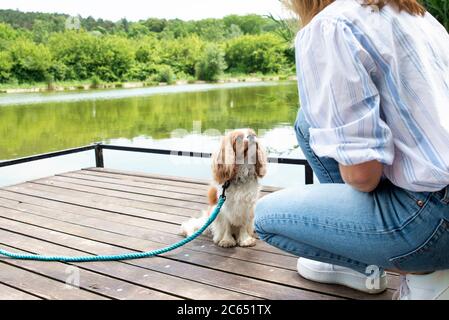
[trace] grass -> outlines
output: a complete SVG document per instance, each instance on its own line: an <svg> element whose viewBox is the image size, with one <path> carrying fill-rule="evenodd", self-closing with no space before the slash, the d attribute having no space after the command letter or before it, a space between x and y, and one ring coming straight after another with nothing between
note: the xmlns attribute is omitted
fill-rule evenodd
<svg viewBox="0 0 449 320"><path fill-rule="evenodd" d="M39 82L37 83L24 83L20 84L14 83L3 83L5 84L0 83L0 89L32 89L36 88L40 89L44 89L48 88L48 83L44 82ZM54 82L52 83L54 86L67 88L70 87L77 87L86 85L90 85L91 81L87 80L85 81L74 81Z"/></svg>
<svg viewBox="0 0 449 320"><path fill-rule="evenodd" d="M59 90L64 89L68 90L73 88L82 90L87 87L91 89L101 88L105 87L110 88L123 88L126 83L136 83L140 81L120 82L104 82L94 81L91 79L81 81L57 81L52 83L52 86L58 88ZM268 74L254 73L255 74L232 73L225 73L219 79L219 81L229 81L232 79L243 82L250 78L256 78L264 81L287 80L289 77L294 75L294 73ZM44 82L40 82L38 83L22 83L24 84L10 83L0 84L0 93L8 90L25 89L48 90L48 83ZM142 82L144 86L155 86L159 84L158 82L150 81ZM185 79L177 79L183 81L187 81L187 83L192 84L197 80L190 77Z"/></svg>

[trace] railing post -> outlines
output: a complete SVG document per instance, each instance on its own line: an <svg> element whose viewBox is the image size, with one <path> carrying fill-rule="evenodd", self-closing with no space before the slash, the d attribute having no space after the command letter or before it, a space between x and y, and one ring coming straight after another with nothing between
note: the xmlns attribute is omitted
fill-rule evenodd
<svg viewBox="0 0 449 320"><path fill-rule="evenodd" d="M305 167L305 183L306 185L313 184L314 182L313 170L309 164L306 164Z"/></svg>
<svg viewBox="0 0 449 320"><path fill-rule="evenodd" d="M102 145L101 143L97 143L96 145L95 143L95 153L96 167L99 168L104 168L104 164L103 151Z"/></svg>

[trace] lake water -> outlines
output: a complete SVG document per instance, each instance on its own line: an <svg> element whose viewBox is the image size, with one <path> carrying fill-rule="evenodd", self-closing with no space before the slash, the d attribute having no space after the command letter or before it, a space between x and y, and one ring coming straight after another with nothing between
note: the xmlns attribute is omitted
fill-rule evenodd
<svg viewBox="0 0 449 320"><path fill-rule="evenodd" d="M157 87L133 89L100 90L85 92L0 95L0 161L102 142L107 144L193 151L211 152L217 149L220 136L230 129L250 127L256 130L271 156L304 158L297 145L292 125L298 109L297 82L261 83L215 84ZM112 151L105 151L105 167L117 169L200 178L210 178L210 160L171 157ZM58 173L95 165L93 151L78 154L0 169L0 187ZM270 164L268 175L262 183L277 186L289 186L304 183L303 167L286 165Z"/></svg>

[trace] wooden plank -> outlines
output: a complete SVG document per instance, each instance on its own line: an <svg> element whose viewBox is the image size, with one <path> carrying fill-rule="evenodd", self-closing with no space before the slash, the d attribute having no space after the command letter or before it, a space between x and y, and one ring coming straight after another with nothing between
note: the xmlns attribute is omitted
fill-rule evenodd
<svg viewBox="0 0 449 320"><path fill-rule="evenodd" d="M124 207L140 209L149 211L169 214L180 217L189 217L207 208L207 205L198 203L192 203L185 201L180 201L158 198L157 201L161 203L142 201L143 200L133 199L131 194L130 197L126 198L127 193L120 193L121 198L115 194L116 192L88 187L67 184L61 186L59 182L52 185L39 183L32 181L16 186L5 188L5 190L17 190L23 188L30 188L59 195L71 195L75 196L81 200L88 200L95 203L116 204Z"/></svg>
<svg viewBox="0 0 449 320"><path fill-rule="evenodd" d="M296 261L297 257L284 253L276 248L270 246L263 242L258 242L258 246L251 248L240 248L237 252L232 249L223 249L210 244L211 239L206 237L201 237L193 243L188 245L189 248L196 251L206 252L223 256L230 256L234 258L260 263L296 271ZM153 232L145 232L145 239L152 240L166 244L170 244L178 241L182 239L178 234L178 227L153 221L148 221L145 225L143 220L138 220L133 225L130 217L114 215L97 210L92 210L85 214L86 208L82 208L70 205L65 205L69 208L60 208L66 204L48 201L47 204L54 204L49 208L58 208L57 214L62 210L80 214L84 214L90 217L94 216L105 221L109 220L120 223L121 227L128 224L143 228L148 227ZM6 204L0 198L0 203L4 206L11 208L17 208L26 213L29 209L23 202L25 196L19 195L17 196L22 203L12 203ZM261 255L255 254L253 255L245 253L246 250L260 251L282 255L292 258L288 260L272 255ZM391 288L397 288L399 281L397 275L391 274L390 278ZM41 208L37 207L38 212L43 213ZM4 192L0 191L0 197L4 196ZM36 207L30 212L36 212ZM170 238L170 234L176 236ZM81 221L81 219L76 219L76 221ZM150 224L157 224L153 226Z"/></svg>
<svg viewBox="0 0 449 320"><path fill-rule="evenodd" d="M11 287L5 285L1 283L0 284L0 300L42 300L42 299L38 297Z"/></svg>
<svg viewBox="0 0 449 320"><path fill-rule="evenodd" d="M125 281L110 277L109 273L106 275L90 271L92 268L81 268L75 267L71 264L56 262L51 263L36 261L23 261L8 259L3 262L32 272L65 283L70 275L76 275L79 280L79 288L92 292L100 294L111 299L154 300L172 300L180 298ZM41 250L48 250L48 244L43 243L38 246L35 246L33 251L18 250L15 248L2 244L3 249L13 252L22 253L35 253ZM0 230L1 240L9 243L13 243L15 234ZM22 236L24 243L29 243L30 239L26 238ZM59 251L64 250L64 247L59 247ZM72 289L79 290L77 287Z"/></svg>
<svg viewBox="0 0 449 320"><path fill-rule="evenodd" d="M56 213L60 212L62 217L64 212L81 214L90 217L96 217L106 221L110 221L157 230L165 230L170 233L174 234L178 234L179 230L179 224L169 223L164 221L152 220L146 217L135 216L113 212L96 208L91 208L66 202L62 202L55 200L50 200L46 198L3 190L0 189L0 202L3 206L14 209L23 210L48 210Z"/></svg>
<svg viewBox="0 0 449 320"><path fill-rule="evenodd" d="M68 203L75 204L90 208L94 208L118 213L146 218L159 221L164 221L178 224L179 225L190 217L168 216L166 214L152 211L150 212L145 211L138 208L123 206L119 203L124 202L113 197L107 197L105 198L72 190L58 189L54 187L37 185L28 183L23 185L11 187L6 189L24 194L29 194ZM265 244L261 244L264 251L280 253L280 251L272 248ZM132 206L132 201L128 200L125 204ZM84 198L90 198L93 200L87 200ZM178 211L184 213L184 209ZM113 201L119 204L112 204ZM178 233L179 229L175 232Z"/></svg>
<svg viewBox="0 0 449 320"><path fill-rule="evenodd" d="M122 204L120 200L112 198L98 197L96 196L63 189L47 188L46 186L36 185L23 185L6 188L4 190L26 195L31 195L37 197L43 198L48 200L52 200L70 204L74 204L83 207L103 210L113 213L126 215L165 222L168 222L174 224L179 224L187 218L185 217L173 215L163 212L146 209L127 206L128 205L133 205L131 200Z"/></svg>
<svg viewBox="0 0 449 320"><path fill-rule="evenodd" d="M173 260L168 261L164 258L155 258L126 262L126 264L136 265L147 268L146 273L150 272L150 268L155 268L160 269L160 278L174 277L167 275L175 269L176 278L169 281L158 280L157 286L161 282L171 286L169 292L175 292L190 296L190 298L204 299L205 295L215 299L250 299L255 297L273 299L334 299L334 297L277 285L232 274L227 274L209 269L178 262ZM36 238L60 244L66 247L72 248L76 247L85 252L100 254L124 252L130 251L120 247L81 238L64 233L54 231L50 233L39 227L30 225L15 221L8 220L1 218L0 223L6 225L8 229L14 232L21 232ZM198 286L209 287L199 282L198 276L202 277L205 273L208 275L202 279L215 285L208 292L203 288L199 289ZM191 282L190 286L184 286L181 280ZM180 277L180 274L188 278L195 281L188 280ZM231 286L232 288L223 289L219 287ZM233 291L244 291L244 293L237 293ZM95 230L90 230L94 233L99 233ZM203 292L199 297L198 292ZM105 263L99 263L101 266ZM22 244L26 245L26 241ZM215 290L216 292L210 293Z"/></svg>
<svg viewBox="0 0 449 320"><path fill-rule="evenodd" d="M200 211L207 208L207 204L193 201L164 198L148 195L130 193L108 189L104 189L82 185L62 182L50 179L42 179L26 183L29 184L33 184L33 187L38 188L46 186L51 188L53 187L76 191L85 193L93 197L104 199L109 198L115 199L118 202L130 203L132 199L133 205L139 208L148 208L147 204L152 205L157 204L155 205L169 206L173 207L179 211L185 210L187 208ZM175 209L172 213L176 214Z"/></svg>
<svg viewBox="0 0 449 320"><path fill-rule="evenodd" d="M185 211L185 208L194 209L193 215L198 212L207 208L208 204L206 197L206 188L201 196L189 194L185 189L169 187L164 187L165 190L158 190L158 185L153 184L151 189L146 188L142 188L142 184L137 186L133 185L132 186L107 182L104 182L105 178L100 181L90 180L86 178L80 179L80 174L72 174L71 177L65 176L59 176L33 181L36 183L40 183L74 190L94 193L105 196L110 196L128 200L131 199L139 202L134 204L136 207L148 209L148 206L141 206L140 201L161 204L183 208L182 212L170 211L173 214L187 216L192 216L192 212ZM194 202L186 205L184 201ZM109 181L114 179L108 178ZM74 178L75 175L79 178Z"/></svg>
<svg viewBox="0 0 449 320"><path fill-rule="evenodd" d="M205 197L209 188L209 185L202 185L179 182L169 182L169 184L163 180L152 179L148 178L141 179L130 176L120 175L106 172L102 172L83 170L71 172L57 175L62 176L95 181L112 183L118 185L123 185L154 190L152 189L167 191L171 191L177 193L185 193ZM269 194L272 192L262 191L261 195Z"/></svg>
<svg viewBox="0 0 449 320"><path fill-rule="evenodd" d="M54 242L72 246L80 243L84 246L87 241L90 244L95 243L96 247L95 253L101 254L106 253L128 252L132 247L132 251L140 250L148 250L160 248L160 244L158 244L143 240L114 234L93 229L72 225L38 217L32 217L32 219L37 225L26 225L27 215L20 219L20 214L9 213L14 221L4 221L4 219L0 219L1 223L6 225L14 231L19 233L17 223L22 228L27 229L27 234ZM247 283L243 288L252 288L255 290L254 295L264 298L269 298L282 297L285 299L287 294L295 296L303 296L303 290L294 290L286 289L281 286L263 282L244 277L222 272L205 269L199 266L191 266L197 271L185 275L190 279L194 279L198 275L207 271L216 273L208 281L215 282L216 286L222 286L222 279L230 280L234 279L236 281L230 282L240 285ZM176 256L174 260L166 261L160 265L158 271L164 272L168 262L171 265L181 263L176 261L181 257ZM49 236L43 231L36 230L40 225L44 225L53 231ZM167 259L172 255L182 252L182 256L187 253L186 248L170 254L165 255L163 259ZM60 233L52 230L60 230L65 233L56 241L52 239ZM66 242L78 237L82 237L83 241L77 240L68 245ZM217 263L221 263L229 259L225 258L219 259L215 258ZM263 287L270 287L269 293L267 293ZM205 260L211 259L210 255L206 255ZM153 267L153 259L148 259L152 262L149 267ZM22 222L18 222L18 219L25 221L26 226ZM179 270L186 268L184 263ZM241 261L236 261L235 266L241 263Z"/></svg>
<svg viewBox="0 0 449 320"><path fill-rule="evenodd" d="M154 174L149 174L138 172L102 168L86 168L85 171L106 172L128 177L142 178L155 179L159 181L163 181L167 183L172 182L182 182L191 184L202 185L207 185L210 183L208 180L192 178L171 176L162 175ZM267 186L263 186L261 191L275 192L281 189L277 187Z"/></svg>
<svg viewBox="0 0 449 320"><path fill-rule="evenodd" d="M57 175L57 176L74 178L86 180L114 184L118 186L127 186L149 190L167 191L177 193L183 193L193 195L200 196L204 198L207 193L208 186L201 186L201 188L192 188L188 185L184 186L171 185L163 184L155 182L145 182L135 181L131 179L120 179L115 175L107 173L99 172L85 171L80 171L65 173Z"/></svg>
<svg viewBox="0 0 449 320"><path fill-rule="evenodd" d="M207 189L209 184L204 181L204 183L199 183L185 181L167 180L163 180L155 178L148 176L145 177L133 175L129 175L123 172L118 171L114 172L107 170L96 170L96 168L88 169L83 169L78 171L74 171L74 173L77 173L91 176L106 177L115 179L124 183L134 183L157 184L167 186L177 187L189 189L194 189L197 191L202 191Z"/></svg>
<svg viewBox="0 0 449 320"><path fill-rule="evenodd" d="M57 216L62 219L67 216L61 213L74 213L89 217L97 218L106 221L117 222L124 226L128 225L146 229L153 230L156 237L165 237L169 234L177 236L169 241L179 241L179 225L157 221L119 214L113 214L98 209L94 209L76 206L76 205L58 202L16 193L2 190L0 190L0 205L8 208L15 209L26 212L32 212L45 215L47 213L59 215ZM261 251L273 253L278 255L294 256L268 245L264 242L259 242L257 246L250 248L245 248L241 250L248 250ZM198 243L200 247L205 244L209 245L212 240L209 236L201 236ZM226 256L229 251L229 249L223 252Z"/></svg>
<svg viewBox="0 0 449 320"><path fill-rule="evenodd" d="M82 289L76 290L62 282L51 279L13 266L6 263L2 260L0 260L0 283L16 288L45 299L60 300L64 299L65 300L105 300L106 298Z"/></svg>
<svg viewBox="0 0 449 320"><path fill-rule="evenodd" d="M176 180L176 177L145 175L128 176L120 172L112 173L107 170L85 170L65 175L65 174L34 183L24 184L24 188L19 191L0 191L0 207L8 208L7 221L21 224L19 228L41 228L42 224L53 236L61 231L63 236L72 236L82 243L93 241L101 250L105 250L104 245L120 252L124 250L138 251L161 247L161 245L170 244L180 239L176 233L179 223L198 209L193 210L184 216L173 218L180 220L167 223L165 215L160 221L148 218L148 210L137 208L144 202L158 205L140 197L149 195L174 201L167 205L160 204L160 209L171 211L167 216L175 216L176 206L183 209L184 203L179 205L176 194L184 194L183 201L206 205L199 201L200 192L207 189L207 183L191 182L187 179ZM134 267L215 287L224 287L225 291L241 294L247 297L287 299L302 297L309 300L313 294L318 295L318 299L347 298L366 298L383 299L391 297L393 290L389 290L382 295L368 296L346 288L316 284L301 278L296 272L296 258L259 242L265 247L224 249L214 246L208 238L201 237L193 243L166 256L123 263ZM77 242L70 238L67 243L62 242L63 247L54 249L59 251L68 249L86 253L97 253L98 248L89 243L88 250L77 247ZM33 240L56 245L61 243L47 237L42 231L36 232ZM189 184L199 186L193 193L184 192ZM99 204L93 197L87 200L92 192L101 192L97 196L102 200ZM397 281L396 275L389 275L395 285ZM131 208L137 211L132 211L133 216L128 213ZM298 290L285 292L286 288ZM0 208L0 216L3 216L3 208ZM138 196L130 201L128 197ZM275 285L268 289L266 285ZM0 219L1 227L4 219ZM154 189L157 195L152 195ZM157 215L162 213L155 210Z"/></svg>
<svg viewBox="0 0 449 320"><path fill-rule="evenodd" d="M121 202L123 202L112 197L98 200L95 196L64 189L50 188L43 186L31 184L25 184L6 188L5 191L11 191L25 195L31 195L49 200L53 200L65 203L72 204L88 208L95 209L131 216L155 220L161 222L168 222L179 225L187 219L191 216L186 217L172 216L168 214L154 211L149 211L137 208L126 206L122 206ZM265 244L261 244L260 248L264 251L273 252L280 254L280 250L275 249ZM132 206L132 202L128 200L127 204ZM179 227L177 227L176 234L179 234ZM184 210L178 210L179 213L184 212ZM92 200L85 200L86 197ZM197 216L200 212L195 212ZM256 248L255 250L260 250Z"/></svg>
<svg viewBox="0 0 449 320"><path fill-rule="evenodd" d="M137 226L131 226L92 217L83 216L79 214L55 212L55 211L43 208L26 208L22 205L20 208L14 209L20 212L39 215L36 219L43 217L101 230L110 231L119 234L127 235L155 242L161 246L171 244L183 240L182 236L169 234L156 230L151 230ZM209 241L205 241L205 238L201 238L185 246L193 250L241 260L263 263L269 265L279 264L283 268L287 269L286 265L296 265L296 257L286 257L265 253L251 252L249 248L235 248L227 249L218 247L214 245ZM9 218L14 211L0 209L0 215ZM7 208L2 199L0 199L0 205ZM253 258L257 255L257 260ZM31 221L34 218L30 217Z"/></svg>
<svg viewBox="0 0 449 320"><path fill-rule="evenodd" d="M121 194L123 193L130 196L137 196L135 200L141 201L145 201L148 199L139 197L140 196L151 196L151 198L156 197L163 199L178 200L182 200L194 202L207 205L208 203L205 194L201 195L194 195L182 192L178 192L144 188L124 185L112 184L114 183L96 181L64 176L54 176L54 177L42 179L34 181L36 183L49 183L52 185L57 182L78 185L113 191Z"/></svg>
<svg viewBox="0 0 449 320"><path fill-rule="evenodd" d="M107 172L116 174L120 175L133 176L141 178L150 178L160 180L169 181L184 182L194 184L206 185L209 183L207 180L203 179L173 176L171 176L156 174L151 173L151 174L139 172L111 169L91 167L92 168L86 168L82 170L90 171Z"/></svg>
<svg viewBox="0 0 449 320"><path fill-rule="evenodd" d="M7 202L0 198L1 205L6 208L18 209L23 212L34 213L51 218L63 220L78 224L83 223L92 226L96 226L100 229L108 226L114 230L118 234L126 232L131 235L135 236L139 236L143 239L154 241L163 244L172 244L184 238L180 236L168 233L162 228L160 230L142 228L142 226L134 226L111 221L102 219L102 215L98 214L97 217L78 215L84 210L80 207L75 217L72 213L51 210L43 208L29 207L22 204L15 205ZM237 259L255 262L287 269L296 270L296 257L292 256L286 256L275 253L254 250L254 248L222 248L217 246L212 243L210 238L202 237L185 246L196 251L199 251ZM260 241L256 247L267 245ZM4 217L8 217L5 213Z"/></svg>
<svg viewBox="0 0 449 320"><path fill-rule="evenodd" d="M233 260L228 258L224 259L201 253L191 251L183 248L182 252L171 254L167 256L171 259L198 264L212 268L240 274L265 281L277 282L284 285L295 286L302 289L304 288L317 290L317 288L324 286L303 279L297 275L297 273L292 271L278 268L269 267L244 261ZM50 227L55 230L60 230L66 232L70 232L79 236L93 238L80 228L56 223L43 219L34 219L33 216L30 220L36 223ZM114 244L121 246L128 245L129 247L136 248L140 246L147 248L155 248L159 245L149 242L145 245L142 240L129 237L124 237L123 241L121 237L114 236ZM325 293L330 293L357 298L364 296L352 290L331 286L326 286ZM95 239L101 241L109 240L111 236L97 230L95 234ZM16 220L25 221L27 220L19 217L21 216L13 213L12 218ZM388 293L385 295L374 296L374 298L384 298Z"/></svg>
<svg viewBox="0 0 449 320"><path fill-rule="evenodd" d="M227 300L256 299L257 297L194 281L164 272L157 272L145 267L140 260L126 262L103 262L79 263L73 264L81 268L86 268L111 277L117 277L136 284L188 299L219 299ZM1 223L7 227L8 231L0 230L1 234L8 233L8 242L13 243L13 246L29 251L37 251L41 254L66 254L70 255L113 254L131 252L130 250L111 245L74 236L55 231L50 232L39 227L1 218ZM161 271L167 270L167 262L162 258L151 258L152 264L159 264ZM26 263L24 260L17 263ZM52 266L53 262L46 265ZM170 261L170 265L176 263Z"/></svg>

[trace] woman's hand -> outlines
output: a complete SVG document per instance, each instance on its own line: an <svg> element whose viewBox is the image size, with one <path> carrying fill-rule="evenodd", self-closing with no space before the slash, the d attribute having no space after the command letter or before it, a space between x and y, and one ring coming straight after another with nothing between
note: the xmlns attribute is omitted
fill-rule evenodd
<svg viewBox="0 0 449 320"><path fill-rule="evenodd" d="M344 181L356 189L362 192L370 192L374 190L378 185L380 181L382 175L383 169L383 165L376 160L364 163L350 166L339 165L341 175Z"/></svg>

